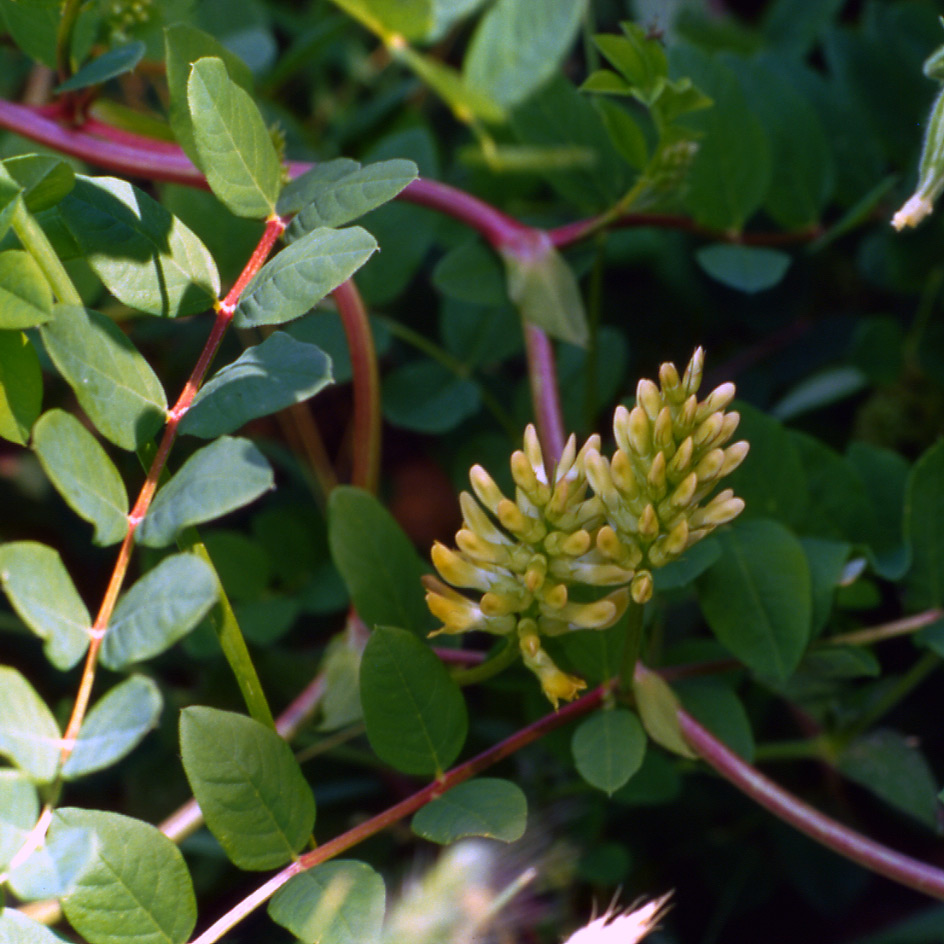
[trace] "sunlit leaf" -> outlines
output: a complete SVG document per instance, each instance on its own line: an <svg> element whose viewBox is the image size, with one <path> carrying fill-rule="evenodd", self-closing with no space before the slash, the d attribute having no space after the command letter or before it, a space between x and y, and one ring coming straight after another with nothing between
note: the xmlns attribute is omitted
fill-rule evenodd
<svg viewBox="0 0 944 944"><path fill-rule="evenodd" d="M136 41L112 48L84 65L66 81L59 84L55 90L57 94L76 90L105 82L120 75L133 71L145 54L146 46L144 42Z"/></svg>
<svg viewBox="0 0 944 944"><path fill-rule="evenodd" d="M18 249L10 249L0 253L0 329L12 329L32 327L49 321L52 316L53 297L48 284L37 263L29 253Z"/></svg>
<svg viewBox="0 0 944 944"><path fill-rule="evenodd" d="M38 783L52 782L57 772L61 748L60 731L55 719L49 709L23 675L12 667L0 666L0 754L6 757Z"/></svg>

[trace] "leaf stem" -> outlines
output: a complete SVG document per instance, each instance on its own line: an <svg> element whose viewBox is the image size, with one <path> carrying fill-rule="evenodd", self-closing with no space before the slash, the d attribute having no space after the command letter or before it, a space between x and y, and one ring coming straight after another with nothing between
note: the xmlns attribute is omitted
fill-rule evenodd
<svg viewBox="0 0 944 944"><path fill-rule="evenodd" d="M56 64L59 81L62 82L69 78L72 73L71 52L72 40L76 24L82 5L82 0L65 0L57 30L56 41Z"/></svg>

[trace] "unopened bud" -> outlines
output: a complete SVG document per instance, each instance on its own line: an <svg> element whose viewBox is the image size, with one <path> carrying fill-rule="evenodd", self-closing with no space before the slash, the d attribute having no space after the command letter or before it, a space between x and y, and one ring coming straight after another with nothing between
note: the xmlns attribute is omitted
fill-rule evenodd
<svg viewBox="0 0 944 944"><path fill-rule="evenodd" d="M724 449L724 463L720 472L721 477L726 476L740 466L746 457L749 451L749 443L745 441L739 441Z"/></svg>
<svg viewBox="0 0 944 944"><path fill-rule="evenodd" d="M927 123L920 164L916 191L893 217L892 226L899 231L907 227L914 227L932 212L934 202L944 189L944 89L933 103Z"/></svg>
<svg viewBox="0 0 944 944"><path fill-rule="evenodd" d="M682 381L682 385L686 394L691 395L696 393L701 383L704 361L704 348L698 347L693 354L691 359L686 367Z"/></svg>
<svg viewBox="0 0 944 944"><path fill-rule="evenodd" d="M651 599L653 591L653 581L650 571L639 571L634 578L630 586L630 593L634 602L641 605L647 602Z"/></svg>
<svg viewBox="0 0 944 944"><path fill-rule="evenodd" d="M662 399L658 387L650 380L646 379L642 379L637 383L636 399L637 405L643 408L651 421L655 420L662 407Z"/></svg>
<svg viewBox="0 0 944 944"><path fill-rule="evenodd" d="M650 501L646 506L637 523L638 532L643 539L650 540L654 538L659 534L659 522L653 505Z"/></svg>
<svg viewBox="0 0 944 944"><path fill-rule="evenodd" d="M500 502L505 500L500 489L485 469L481 466L476 464L471 469L469 474L470 482L476 495L483 505L491 511L497 514L497 508Z"/></svg>
<svg viewBox="0 0 944 944"><path fill-rule="evenodd" d="M657 449L670 452L670 455L674 453L675 444L672 415L670 407L666 406L660 412L657 417L653 426L652 436L654 445Z"/></svg>
<svg viewBox="0 0 944 944"><path fill-rule="evenodd" d="M649 492L654 500L660 500L665 494L667 489L666 472L666 462L664 453L660 451L655 456L650 467L647 477L647 483L649 487Z"/></svg>
<svg viewBox="0 0 944 944"><path fill-rule="evenodd" d="M659 374L660 384L664 398L678 404L684 399L685 393L675 365L671 363L665 363L660 366Z"/></svg>

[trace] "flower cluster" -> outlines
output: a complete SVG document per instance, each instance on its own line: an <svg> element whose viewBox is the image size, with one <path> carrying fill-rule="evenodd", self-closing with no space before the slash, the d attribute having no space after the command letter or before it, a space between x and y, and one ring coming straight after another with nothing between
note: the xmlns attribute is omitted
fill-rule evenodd
<svg viewBox="0 0 944 944"><path fill-rule="evenodd" d="M443 624L437 633L456 634L476 629L505 637L515 633L524 663L537 675L551 703L573 699L586 682L559 669L542 646L541 636L556 636L575 630L608 628L618 620L632 600L641 605L652 596L652 570L676 558L714 528L735 518L744 505L729 489L704 502L719 480L738 466L748 452L746 441L723 447L737 428L739 414L723 412L734 396L734 385L724 384L699 403L696 394L702 375L703 351L698 348L681 379L672 363L661 365L659 387L649 380L639 381L635 408L615 410L614 431L617 447L610 461L600 453L601 437L593 434L579 451L572 435L551 475L546 470L534 427L525 430L524 447L511 456L511 473L516 486L514 501L504 495L489 474L476 464L469 474L474 495L464 491L460 497L463 519L454 550L436 542L431 559L442 579L425 577L428 607ZM587 602L585 588L615 588ZM458 592L454 587L480 592L477 600Z"/></svg>

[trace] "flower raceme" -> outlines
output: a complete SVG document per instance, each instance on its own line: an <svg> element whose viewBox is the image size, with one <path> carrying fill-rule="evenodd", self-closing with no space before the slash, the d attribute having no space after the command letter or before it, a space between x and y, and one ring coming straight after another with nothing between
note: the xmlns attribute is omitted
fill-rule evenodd
<svg viewBox="0 0 944 944"><path fill-rule="evenodd" d="M739 413L724 411L735 395L734 384L722 384L699 403L696 395L702 376L704 353L698 348L681 378L673 363L662 364L658 383L640 379L634 408L617 407L613 423L616 448L610 460L601 453L600 435L591 435L579 452L571 435L555 468L548 475L534 426L525 429L523 449L513 453L510 463L516 499L507 498L483 467L476 465L469 471L472 491L459 495L464 519L453 550L438 542L432 548L432 561L441 578L424 577L430 611L444 624L434 633L454 634L477 630L503 636L515 634L525 665L538 676L545 694L556 708L560 700L572 700L587 683L559 669L542 646L541 637L612 626L633 602L643 605L653 593L652 570L680 557L686 550L717 527L734 519L745 505L729 488L708 499L718 482L743 462L749 447L744 440L725 446L738 427ZM588 602L592 589L607 590ZM479 592L476 599L453 588Z"/></svg>

